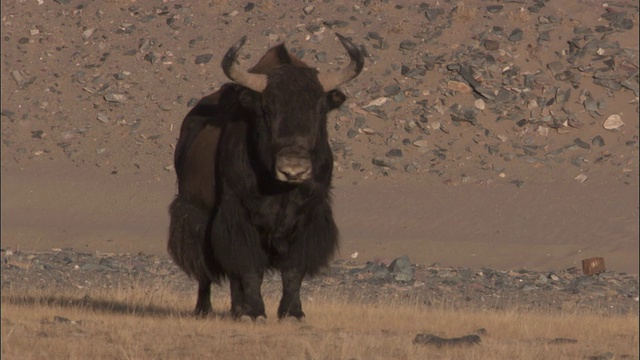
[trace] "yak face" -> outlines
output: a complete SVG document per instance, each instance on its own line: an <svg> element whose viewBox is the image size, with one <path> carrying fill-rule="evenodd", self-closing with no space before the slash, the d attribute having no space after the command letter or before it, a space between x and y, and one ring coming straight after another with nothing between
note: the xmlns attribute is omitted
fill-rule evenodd
<svg viewBox="0 0 640 360"><path fill-rule="evenodd" d="M268 74L268 80L266 88L260 95L260 110L262 115L259 121L263 122L268 149L266 149L273 161L270 167L278 180L290 183L299 183L312 179L314 171L313 165L319 151L319 146L328 146L326 138L327 112L341 105L344 100L344 95L335 90L325 93L317 77L318 72L314 69L287 65L281 65Z"/></svg>
<svg viewBox="0 0 640 360"><path fill-rule="evenodd" d="M321 146L328 146L326 136L327 116L328 112L339 107L345 100L345 95L338 90L324 91L317 78L318 71L312 68L282 65L269 72L267 85L262 93L248 90L243 94L243 105L256 114L255 121L252 125L255 130L253 134L259 155L264 166L269 169L277 180L293 184L301 183L313 178L315 160Z"/></svg>
<svg viewBox="0 0 640 360"><path fill-rule="evenodd" d="M259 155L264 165L270 169L277 180L293 184L298 184L312 179L314 175L314 164L318 166L318 157L324 147L328 148L326 127L328 112L340 106L345 101L345 95L336 88L341 84L354 78L362 70L364 59L359 49L342 36L337 35L351 58L349 65L337 73L321 74L315 69L308 67L301 61L292 57L283 45L272 48L254 69L259 68L261 73L256 73L240 71L234 64L238 51L245 41L244 37L229 50L223 59L222 66L225 73L230 79L247 88L242 103L256 114L255 133Z"/></svg>

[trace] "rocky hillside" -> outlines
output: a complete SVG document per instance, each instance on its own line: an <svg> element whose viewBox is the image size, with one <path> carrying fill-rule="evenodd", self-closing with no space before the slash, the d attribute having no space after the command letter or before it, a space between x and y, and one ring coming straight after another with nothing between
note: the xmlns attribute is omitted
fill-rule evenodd
<svg viewBox="0 0 640 360"><path fill-rule="evenodd" d="M270 47L283 41L294 54L321 71L335 71L348 59L333 33L347 35L366 52L366 71L342 89L350 96L344 106L330 117L331 141L336 155L337 181L358 181L385 176L413 181L440 182L447 184L509 182L521 187L528 182L615 180L638 184L638 3L624 0L603 4L590 0L559 2L539 0L425 2L368 0L346 3L334 0L294 2L266 1L142 1L12 0L2 2L2 170L50 162L72 163L79 167L97 167L106 175L156 177L173 177L171 159L181 120L195 102L227 81L218 65L224 52L244 34L250 38L241 55L242 65L248 68Z"/></svg>

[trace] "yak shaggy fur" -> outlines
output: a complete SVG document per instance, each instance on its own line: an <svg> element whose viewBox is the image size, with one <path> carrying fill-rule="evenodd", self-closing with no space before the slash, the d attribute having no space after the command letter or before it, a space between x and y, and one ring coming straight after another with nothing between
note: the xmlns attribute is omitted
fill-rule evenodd
<svg viewBox="0 0 640 360"><path fill-rule="evenodd" d="M292 316L298 318L304 317L300 300L300 288L303 277L315 274L329 263L338 246L338 231L332 215L330 194L333 160L327 132L327 113L344 103L345 96L337 89L325 90L318 79L318 72L290 54L282 44L269 50L248 73L267 75L266 89L259 92L235 83L227 83L216 92L201 99L183 120L175 152L174 163L178 181L178 194L170 206L170 222L168 250L177 265L199 283L196 315L211 313L210 286L228 278L231 290L231 314L236 317L247 316L254 319L266 316L260 289L264 273L272 269L282 273L283 293L278 312L278 317ZM274 173L278 162L300 164L311 175L287 181L277 178ZM357 48L351 44L351 49L345 45L352 58L357 60L357 73L362 69L362 56Z"/></svg>

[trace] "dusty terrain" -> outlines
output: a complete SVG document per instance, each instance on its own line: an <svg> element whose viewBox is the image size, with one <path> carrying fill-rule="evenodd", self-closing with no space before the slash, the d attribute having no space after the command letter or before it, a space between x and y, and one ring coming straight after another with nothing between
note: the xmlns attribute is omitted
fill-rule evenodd
<svg viewBox="0 0 640 360"><path fill-rule="evenodd" d="M580 311L638 319L639 232L638 2L629 0L603 1L434 1L426 2L371 0L348 2L333 0L294 2L277 1L3 0L1 4L1 173L3 325L16 327L15 339L56 322L55 316L95 316L74 311L85 309L115 311L120 299L84 301L81 292L141 287L135 295L153 293L157 281L184 300L177 311L184 315L193 307L194 286L167 258L168 206L176 190L172 158L181 120L198 99L227 81L218 65L224 52L244 34L249 39L240 56L247 69L271 46L284 42L299 58L322 71L336 70L348 59L333 33L339 32L363 47L367 55L364 73L341 89L349 96L344 106L330 115L328 126L335 157L334 206L343 241L336 263L322 278L305 281L305 302L331 288L334 297L374 303L398 298L438 309L505 310ZM619 342L637 344L637 326L618 339L614 325L603 337L614 341L578 352L582 358L610 351L620 358L637 356L637 346L618 351ZM414 279L399 283L384 265L405 254L409 258ZM591 277L580 274L581 259L603 256L608 272ZM39 309L29 317L22 316L31 290L46 304L48 292L58 294L50 308ZM132 345L118 355L144 358L145 350ZM421 357L460 358L460 353L417 352ZM273 298L278 279L269 279L264 290ZM176 306L162 297L150 309ZM123 300L125 314L136 313L136 305ZM549 353L546 343L535 351L553 357L563 351ZM67 295L73 299L67 313L61 311ZM489 333L489 345L504 346ZM379 335L384 338L395 325L388 325ZM5 318L5 302L15 314ZM583 334L578 345L592 341ZM324 344L336 345L331 334ZM227 298L223 288L215 296Z"/></svg>
<svg viewBox="0 0 640 360"><path fill-rule="evenodd" d="M241 56L247 68L270 46L283 42L305 61L325 72L338 68L346 58L333 34L338 31L364 47L368 55L364 73L343 88L349 97L344 107L330 116L331 140L336 154L335 208L342 235L341 258L365 261L409 255L414 263L516 269L557 270L579 265L582 258L602 255L611 270L638 273L638 6L632 1L618 1L607 7L595 1L575 1L561 7L551 2L443 2L422 6L406 1L366 1L347 5L334 1L310 1L306 3L213 1L204 2L124 1L85 2L71 1L2 1L2 247L34 251L67 248L89 251L165 254L167 207L176 189L171 159L181 120L195 100L227 82L218 65L224 51L245 33L250 38ZM622 120L607 131L603 124L613 114Z"/></svg>
<svg viewBox="0 0 640 360"><path fill-rule="evenodd" d="M594 276L583 275L580 269L573 268L557 272L499 271L485 267L480 269L411 265L401 258L388 267L383 263L362 264L337 260L323 275L303 281L302 296L307 317L302 321L277 321L275 312L282 289L279 273L268 274L262 287L268 319L254 324L234 321L229 316L230 297L228 286L213 287L214 316L197 320L192 316L197 287L166 256L83 253L67 250L43 252L3 251L2 256L2 357L9 359L156 359L173 358L196 359L492 359L587 359L591 360L634 359L638 357L638 275L607 272Z"/></svg>

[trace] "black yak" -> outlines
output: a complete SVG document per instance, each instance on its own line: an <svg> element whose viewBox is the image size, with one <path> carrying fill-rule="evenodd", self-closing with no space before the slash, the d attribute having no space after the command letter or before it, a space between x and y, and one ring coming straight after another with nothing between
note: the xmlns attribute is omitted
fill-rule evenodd
<svg viewBox="0 0 640 360"><path fill-rule="evenodd" d="M169 210L171 219L168 250L176 264L199 283L196 315L211 313L210 286L228 277L231 291L231 314L235 317L266 317L261 288L264 272L271 270L281 271L283 292L277 314L279 318L290 316L298 319L304 317L300 299L301 282L306 275L312 275L328 264L338 245L338 231L332 215L330 193L333 164L333 157L327 134L327 113L345 102L345 95L336 88L357 76L363 68L364 58L359 48L342 36L337 36L351 58L349 64L337 72L324 74L310 67L287 51L283 44L271 48L249 72L237 68L236 58L247 37L242 39L229 49L222 61L222 70L233 83L226 83L216 92L201 99L184 119L175 151L174 162L178 180L178 193Z"/></svg>

